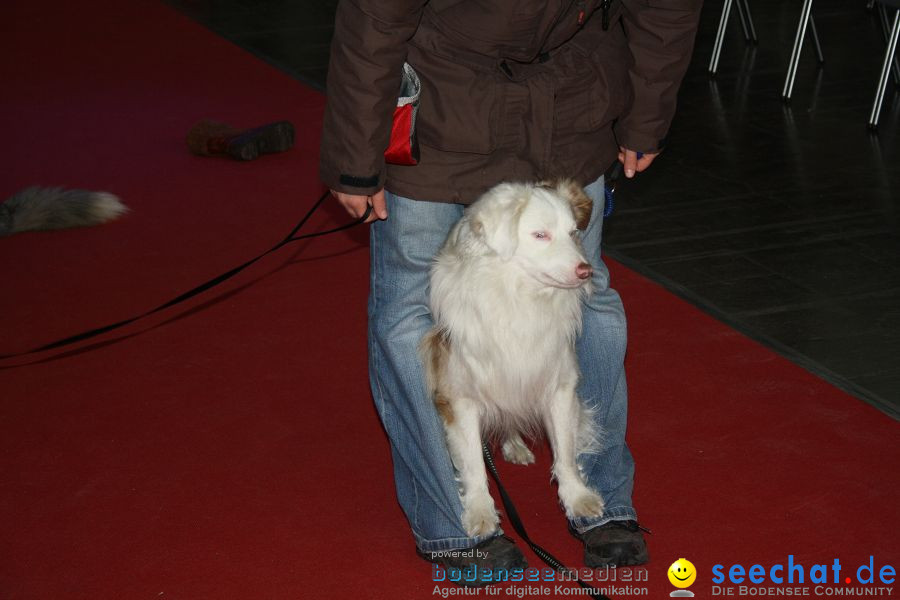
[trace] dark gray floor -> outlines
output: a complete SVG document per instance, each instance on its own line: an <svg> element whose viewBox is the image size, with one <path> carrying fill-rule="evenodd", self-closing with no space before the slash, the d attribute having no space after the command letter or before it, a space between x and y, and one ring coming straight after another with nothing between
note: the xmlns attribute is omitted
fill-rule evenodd
<svg viewBox="0 0 900 600"><path fill-rule="evenodd" d="M817 0L814 11L827 62L819 69L810 46L806 46L790 108L781 103L780 95L800 10L800 2L752 2L760 45L746 45L734 13L717 78L712 81L706 73L722 2L710 1L706 4L693 62L681 91L679 112L671 130L669 149L651 169L620 189L615 215L606 224L606 252L842 388L900 419L900 199L900 94L889 90L878 137L870 135L865 126L884 50L878 21L861 0ZM301 2L285 0L172 0L173 4L200 22L303 81L321 88L324 82L335 1Z"/></svg>
<svg viewBox="0 0 900 600"><path fill-rule="evenodd" d="M865 1L816 1L814 11L826 61L819 69L811 45L805 48L790 108L779 101L799 16L799 2L752 2L760 42L756 47L745 44L735 15L716 79L706 74L721 3L708 1L693 61L680 95L679 113L670 135L671 147L665 158L623 191L620 210L607 226L608 253L664 284L734 326L889 413L900 417L900 158L900 94L888 95L878 137L872 137L865 127L884 51L877 17L865 10Z"/></svg>
<svg viewBox="0 0 900 600"><path fill-rule="evenodd" d="M338 0L163 0L169 4L228 39L298 79L318 89L324 89L334 17Z"/></svg>

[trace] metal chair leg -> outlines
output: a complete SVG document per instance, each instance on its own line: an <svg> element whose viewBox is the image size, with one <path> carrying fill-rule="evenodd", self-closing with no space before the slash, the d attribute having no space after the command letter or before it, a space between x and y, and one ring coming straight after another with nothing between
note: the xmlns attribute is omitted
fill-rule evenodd
<svg viewBox="0 0 900 600"><path fill-rule="evenodd" d="M894 17L893 24L888 42L888 47L884 59L875 99L869 119L868 126L872 129L876 128L880 114L885 93L886 92L889 74L900 36L900 10L896 10Z"/></svg>
<svg viewBox="0 0 900 600"><path fill-rule="evenodd" d="M887 14L887 9L884 4L879 3L877 6L877 12L882 31L884 41L887 43L889 39L890 28L888 15Z"/></svg>
<svg viewBox="0 0 900 600"><path fill-rule="evenodd" d="M725 0L724 2L718 30L716 36L712 56L709 67L709 72L712 76L716 74L728 21L733 0Z"/></svg>
<svg viewBox="0 0 900 600"><path fill-rule="evenodd" d="M749 0L739 0L743 2L744 7L744 11L746 15L748 23L751 36L750 39L753 43L758 43L758 39L755 27L750 10L749 5Z"/></svg>
<svg viewBox="0 0 900 600"><path fill-rule="evenodd" d="M746 41L750 41L750 34L742 0L737 0L736 4L735 4L741 25L744 36Z"/></svg>
<svg viewBox="0 0 900 600"><path fill-rule="evenodd" d="M811 14L809 20L809 24L811 31L818 62L820 63L824 63L824 56L821 47L814 18Z"/></svg>
<svg viewBox="0 0 900 600"><path fill-rule="evenodd" d="M884 4L878 3L878 18L880 23L885 44L888 44L890 32L889 20L887 12L887 9ZM895 84L900 86L900 56L895 56L892 66L892 71Z"/></svg>
<svg viewBox="0 0 900 600"><path fill-rule="evenodd" d="M802 49L804 38L811 12L812 0L804 0L800 20L795 38L794 45L788 71L783 90L782 96L785 101L790 100Z"/></svg>

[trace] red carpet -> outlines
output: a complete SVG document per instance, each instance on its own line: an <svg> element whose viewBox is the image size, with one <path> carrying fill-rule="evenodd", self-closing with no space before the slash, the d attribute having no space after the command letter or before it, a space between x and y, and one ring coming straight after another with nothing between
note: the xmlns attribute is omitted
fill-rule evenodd
<svg viewBox="0 0 900 600"><path fill-rule="evenodd" d="M367 393L364 332L367 256L363 229L285 248L227 285L224 291L126 330L137 335L59 360L0 371L0 599L175 599L428 598L434 593L428 565L414 557L412 541L394 497L388 447ZM323 98L157 2L6 3L0 10L3 25L0 102L4 150L0 196L37 183L112 190L133 209L122 221L101 227L0 239L0 353L21 350L143 311L263 250L282 237L321 191L315 171ZM672 589L664 573L682 555L697 566L696 597L710 597L713 564L774 565L792 559L808 566L840 561L848 575L867 560L898 567L900 472L898 424L729 329L626 269L611 265L630 314L631 441L637 460L636 502L643 523L653 530L646 597L666 597ZM244 126L288 118L299 128L296 149L247 164L189 156L181 140L193 122L206 116ZM501 467L533 537L572 565L579 565L579 545L568 536L549 481L546 451L535 468ZM313 229L345 220L331 205L314 219Z"/></svg>

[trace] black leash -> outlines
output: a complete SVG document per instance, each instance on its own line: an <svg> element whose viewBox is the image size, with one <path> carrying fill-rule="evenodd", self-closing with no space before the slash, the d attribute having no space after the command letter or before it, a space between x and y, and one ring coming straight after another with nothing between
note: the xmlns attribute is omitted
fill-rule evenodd
<svg viewBox="0 0 900 600"><path fill-rule="evenodd" d="M23 352L8 354L0 354L0 360L25 356L63 347L107 333L186 301L226 281L258 261L289 243L336 233L364 223L371 214L373 207L369 205L364 214L354 221L328 230L296 236L297 232L301 229L329 195L331 191L326 191L300 220L285 238L264 252L234 268L211 279L144 313L113 323L76 334ZM502 484L488 445L483 442L482 447L485 461L489 471L496 484L509 520L515 530L543 562L557 571L572 575L576 574L552 555L531 540L511 499ZM588 595L597 600L611 600L599 590L576 577L576 581L580 586L589 590Z"/></svg>
<svg viewBox="0 0 900 600"><path fill-rule="evenodd" d="M27 351L10 354L0 354L0 360L30 355L74 344L114 330L176 305L196 296L218 285L231 278L269 254L274 252L291 242L332 234L355 226L364 223L372 213L372 205L368 206L366 212L355 221L324 231L295 236L330 194L327 190L317 201L283 240L264 252L236 267L209 280L150 310L127 319L76 334Z"/></svg>
<svg viewBox="0 0 900 600"><path fill-rule="evenodd" d="M546 550L534 543L528 535L520 517L510 497L502 484L491 453L486 442L482 442L483 456L488 469L498 488L508 518L514 529L542 561L556 571L564 573L567 577L572 576L581 587L589 590L587 595L597 600L611 600L597 589L578 578L576 572L568 568Z"/></svg>

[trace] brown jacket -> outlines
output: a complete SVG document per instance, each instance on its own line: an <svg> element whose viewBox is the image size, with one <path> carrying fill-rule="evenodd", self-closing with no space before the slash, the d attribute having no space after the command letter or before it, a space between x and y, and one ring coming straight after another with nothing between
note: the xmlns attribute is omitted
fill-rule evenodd
<svg viewBox="0 0 900 600"><path fill-rule="evenodd" d="M617 142L632 150L651 152L662 148L675 108L677 90L690 58L702 0L536 0L342 0L338 8L327 83L328 100L321 144L320 176L329 187L346 193L371 194L384 187L396 194L421 200L469 203L491 186L503 180L532 180L565 175L586 185L601 175L617 157ZM417 166L384 165L383 153L388 143L404 60L416 68L423 87L417 118L420 159Z"/></svg>

